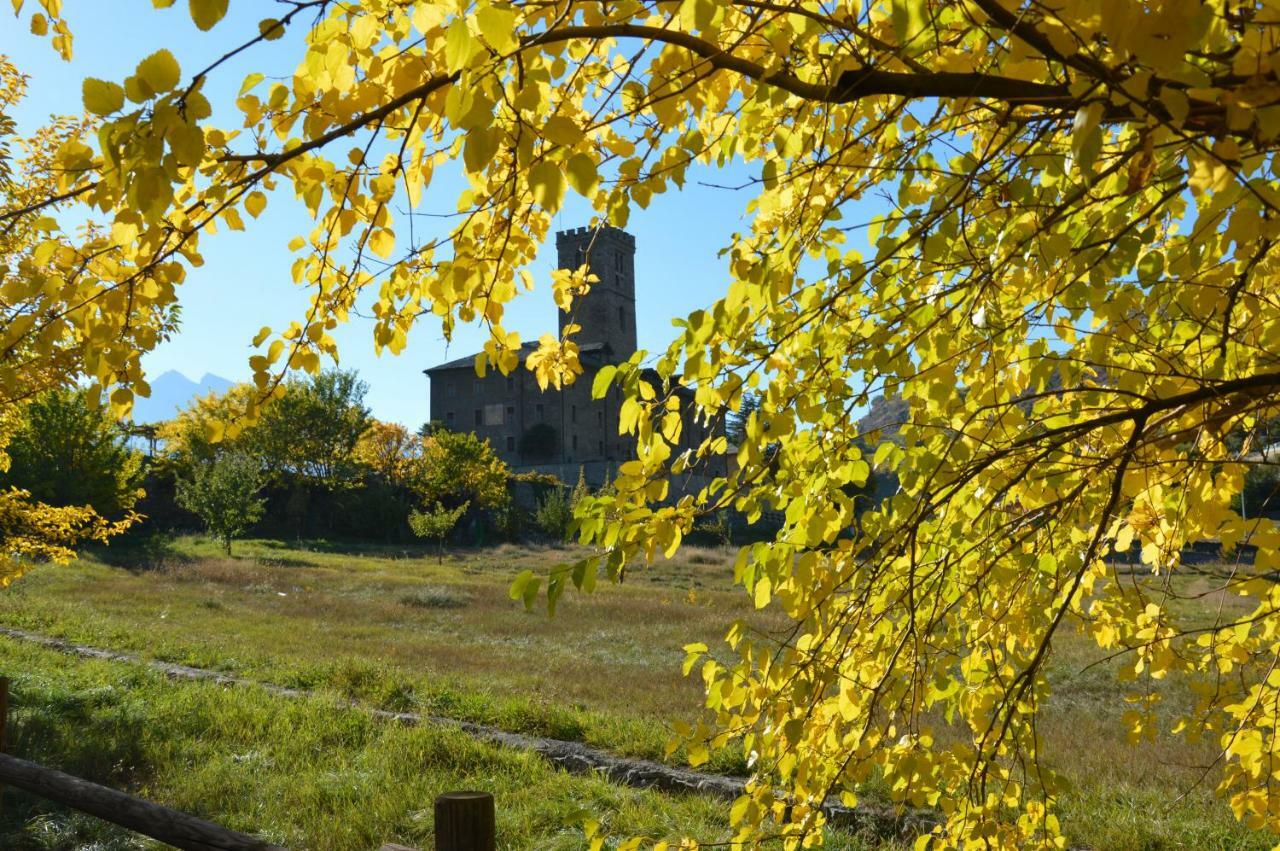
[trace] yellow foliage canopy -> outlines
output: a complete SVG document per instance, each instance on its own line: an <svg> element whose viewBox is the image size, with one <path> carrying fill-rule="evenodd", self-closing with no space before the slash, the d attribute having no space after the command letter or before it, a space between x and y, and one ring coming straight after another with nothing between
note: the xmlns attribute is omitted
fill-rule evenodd
<svg viewBox="0 0 1280 851"><path fill-rule="evenodd" d="M5 450L21 420L20 408L45 390L70 385L81 374L83 350L73 330L78 314L68 299L94 298L102 289L83 291L60 290L57 275L37 284L31 279L54 267L48 251L35 248L56 226L47 213L58 193L55 161L60 151L84 134L91 123L78 119L58 119L29 138L17 138L10 115L25 94L26 79L0 55L0 472L9 470L10 459ZM108 522L88 506L53 507L32 499L27 491L12 488L0 490L0 585L5 586L39 561L65 562L73 556L76 544L91 540L102 541L125 530L136 518L132 515L119 522ZM125 334L127 345L136 351L155 342L139 320L141 337Z"/></svg>
<svg viewBox="0 0 1280 851"><path fill-rule="evenodd" d="M2 282L0 395L23 385L27 351L58 374L80 367L124 409L143 386L137 354L153 345L206 232L247 228L280 191L300 198L315 224L292 241L294 278L313 295L307 318L276 334L265 328L251 363L259 393L271 394L285 369L316 370L361 294L373 295L376 345L397 352L421 316L488 325L487 363L507 372L518 364L520 340L502 321L569 190L584 196L603 222L624 226L630 210L682 185L691 167L744 163L753 170L747 224L726 249L725 297L689 317L656 365L661 378L697 388L695 412L640 375L641 355L596 383L623 388L622 429L635 437L637 458L622 468L613 494L582 507L581 530L611 572L676 547L701 516L730 506L750 517L777 510L787 521L775 540L743 552L736 575L757 606L777 606L795 625L779 644L730 631L731 664L690 652L707 685L708 717L690 733L698 759L711 747L744 747L758 776L731 816L743 842L776 830L791 848L817 840L823 799L882 774L897 800L939 806L947 821L925 845L1061 848L1052 773L1036 770L1036 715L1050 689L1044 672L1055 634L1074 626L1125 657L1132 678L1187 676L1204 684L1182 728L1221 737L1224 795L1250 825L1280 829L1270 758L1278 745L1280 591L1266 576L1280 565L1276 524L1232 511L1259 422L1280 415L1280 329L1276 242L1280 237L1280 11L1274 3L963 0L780 3L740 0L536 3L299 2L243 38L246 51L293 28L310 27L292 79L244 81L238 127L213 127L202 83L221 63L174 78L170 56L147 57L125 81L86 81L85 108L100 117L94 137L61 136L50 155L48 198L77 198L104 218L84 239L60 232L34 198L0 212L0 228L27 221L18 268ZM1132 544L1155 574L1176 574L1184 544L1209 538L1258 550L1226 583L1253 611L1236 622L1185 623L1168 605L1121 593L1106 556ZM722 437L677 452L684 415L719 418L753 388L763 393L728 477L664 505L669 480L723 449ZM467 177L456 223L441 240L419 240L394 217L398 204L419 205L440 168L457 162ZM892 441L858 431L856 412L878 393L905 401L908 413ZM577 363L571 339L547 337L528 361L544 384L573 380ZM852 496L875 464L898 488L858 518ZM226 2L192 0L192 17L217 37ZM552 575L552 598L571 582L590 586L593 563ZM873 222L846 222L858 201L885 199ZM949 736L934 738L928 718L954 718ZM1143 698L1132 722L1149 729L1153 703Z"/></svg>

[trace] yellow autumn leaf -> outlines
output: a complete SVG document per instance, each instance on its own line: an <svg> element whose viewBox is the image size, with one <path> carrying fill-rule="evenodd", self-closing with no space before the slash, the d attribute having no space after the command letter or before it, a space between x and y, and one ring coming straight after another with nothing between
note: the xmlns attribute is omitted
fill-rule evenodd
<svg viewBox="0 0 1280 851"><path fill-rule="evenodd" d="M584 134L582 129L575 120L566 116L558 115L550 117L541 129L543 137L559 145L572 146L582 139Z"/></svg>
<svg viewBox="0 0 1280 851"><path fill-rule="evenodd" d="M122 109L124 102L124 89L117 84L93 78L86 78L82 85L83 102L86 110L97 115L108 115Z"/></svg>
<svg viewBox="0 0 1280 851"><path fill-rule="evenodd" d="M189 0L189 9L192 20L200 30L207 31L213 28L227 13L229 0Z"/></svg>
<svg viewBox="0 0 1280 851"><path fill-rule="evenodd" d="M387 229L379 229L372 232L369 239L369 246L373 253L382 258L389 258L394 250L395 244L395 237L393 232Z"/></svg>
<svg viewBox="0 0 1280 851"><path fill-rule="evenodd" d="M528 179L534 199L541 207L549 212L556 212L560 207L562 202L564 190L564 174L557 164L543 159L537 163L530 169Z"/></svg>
<svg viewBox="0 0 1280 851"><path fill-rule="evenodd" d="M516 13L511 7L486 4L477 9L476 18L481 37L493 48L503 54L512 50L519 44L515 27Z"/></svg>
<svg viewBox="0 0 1280 851"><path fill-rule="evenodd" d="M585 154L579 153L572 156L565 165L565 173L570 186L577 192L585 197L590 197L599 183L599 177L596 165L592 158Z"/></svg>
<svg viewBox="0 0 1280 851"><path fill-rule="evenodd" d="M247 195L245 201L245 209L253 218L257 218L265 208L267 201L266 195L263 192L255 190Z"/></svg>
<svg viewBox="0 0 1280 851"><path fill-rule="evenodd" d="M181 77L180 64L168 49L162 49L152 54L137 65L136 74L145 81L154 93L163 93L176 87Z"/></svg>
<svg viewBox="0 0 1280 851"><path fill-rule="evenodd" d="M476 50L477 46L468 26L465 17L456 17L446 30L444 55L447 69L451 71L455 71L463 67L470 61Z"/></svg>

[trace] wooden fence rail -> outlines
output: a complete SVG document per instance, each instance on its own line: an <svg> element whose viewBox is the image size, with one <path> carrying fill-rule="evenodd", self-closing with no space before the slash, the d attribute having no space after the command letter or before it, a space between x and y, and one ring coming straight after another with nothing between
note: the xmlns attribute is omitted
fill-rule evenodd
<svg viewBox="0 0 1280 851"><path fill-rule="evenodd" d="M23 759L0 753L0 785L16 788L120 826L186 851L286 851L281 847L193 816ZM435 800L435 846L438 851L495 851L495 812L493 795L484 792L464 791L443 794ZM385 845L382 851L414 851L403 846Z"/></svg>
<svg viewBox="0 0 1280 851"><path fill-rule="evenodd" d="M5 787L13 787L128 829L185 851L287 851L262 839L237 832L189 814L22 759L3 753L8 714L8 679L0 676L0 795ZM438 851L495 851L495 812L493 795L483 792L464 791L443 794L435 800L435 846ZM385 845L380 851L416 851L399 845Z"/></svg>
<svg viewBox="0 0 1280 851"><path fill-rule="evenodd" d="M30 762L5 754L0 754L0 784L19 789L86 813L186 851L285 851L279 847L257 838L242 834L191 815Z"/></svg>

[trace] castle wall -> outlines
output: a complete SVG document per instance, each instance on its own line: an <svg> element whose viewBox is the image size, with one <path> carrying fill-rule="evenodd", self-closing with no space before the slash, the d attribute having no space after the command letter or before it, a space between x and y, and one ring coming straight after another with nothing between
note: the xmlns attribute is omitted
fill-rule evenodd
<svg viewBox="0 0 1280 851"><path fill-rule="evenodd" d="M574 384L562 390L540 390L533 375L521 365L510 377L493 372L480 379L469 367L434 372L431 382L430 417L452 431L470 431L487 440L503 461L517 468L531 468L540 465L571 465L597 461L615 463L630 457L630 442L617 435L619 399L616 390L603 400L591 399L591 389L596 369L589 366ZM521 452L526 432L539 423L555 429L556 441L551 454L527 455Z"/></svg>
<svg viewBox="0 0 1280 851"><path fill-rule="evenodd" d="M608 227L598 229L576 228L556 234L560 268L576 268L586 261L600 280L576 305L572 315L559 311L560 329L572 320L583 327L574 337L581 348L584 373L564 390L541 390L523 362L510 377L491 370L484 378L477 377L470 358L430 369L430 418L452 431L471 432L488 441L502 460L517 470L547 472L572 485L582 469L589 485L596 486L615 473L618 465L632 457L633 438L617 434L621 395L615 388L603 401L590 398L594 377L601 364L627 360L637 348L634 271L635 239L622 230ZM527 433L543 423L556 431L551 452L525 453ZM680 449L698 445L708 432L687 414ZM723 461L718 458L714 464L703 464L698 475L723 475Z"/></svg>

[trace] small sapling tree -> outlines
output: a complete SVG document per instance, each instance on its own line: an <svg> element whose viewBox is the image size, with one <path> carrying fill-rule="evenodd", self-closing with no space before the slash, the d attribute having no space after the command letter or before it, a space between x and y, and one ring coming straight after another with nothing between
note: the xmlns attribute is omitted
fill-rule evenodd
<svg viewBox="0 0 1280 851"><path fill-rule="evenodd" d="M255 460L241 453L228 453L196 468L190 479L179 479L177 487L177 502L200 517L210 535L222 543L225 554L229 556L233 539L240 536L262 517L265 501L259 494L263 481L261 469Z"/></svg>
<svg viewBox="0 0 1280 851"><path fill-rule="evenodd" d="M444 541L470 505L469 501L453 509L446 509L438 500L432 508L421 511L412 511L409 516L409 523L412 530L418 537L436 541L438 561L443 562Z"/></svg>

